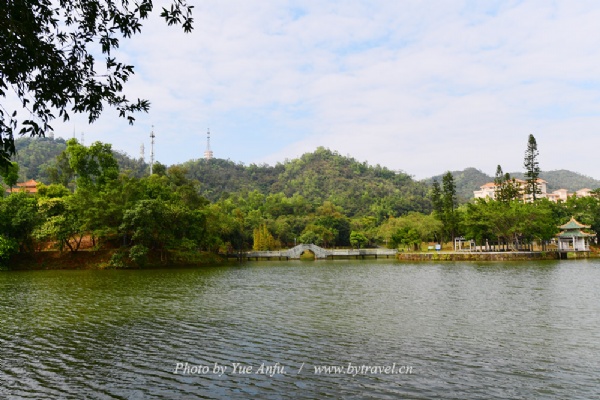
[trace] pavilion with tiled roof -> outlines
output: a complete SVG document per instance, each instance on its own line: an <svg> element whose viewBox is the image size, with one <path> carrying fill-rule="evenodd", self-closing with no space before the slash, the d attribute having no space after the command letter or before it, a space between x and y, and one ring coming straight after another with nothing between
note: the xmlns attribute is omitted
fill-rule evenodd
<svg viewBox="0 0 600 400"><path fill-rule="evenodd" d="M558 251L589 251L589 240L597 234L590 231L586 232L583 230L589 230L590 226L582 224L577 221L572 217L571 217L570 221L565 224L560 226L561 232L557 235L558 243Z"/></svg>

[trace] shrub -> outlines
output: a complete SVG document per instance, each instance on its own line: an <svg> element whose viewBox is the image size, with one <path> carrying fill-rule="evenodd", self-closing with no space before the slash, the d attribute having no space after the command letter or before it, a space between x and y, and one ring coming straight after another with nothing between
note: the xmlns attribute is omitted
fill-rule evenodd
<svg viewBox="0 0 600 400"><path fill-rule="evenodd" d="M18 253L18 244L15 239L10 238L6 238L0 234L0 268L6 268L9 260L12 255Z"/></svg>

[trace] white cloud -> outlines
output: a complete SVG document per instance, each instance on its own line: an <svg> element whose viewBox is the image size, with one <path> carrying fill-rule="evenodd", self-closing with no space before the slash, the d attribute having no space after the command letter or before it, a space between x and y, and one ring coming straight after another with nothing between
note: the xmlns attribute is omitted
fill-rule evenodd
<svg viewBox="0 0 600 400"><path fill-rule="evenodd" d="M600 6L595 2L565 2L525 1L521 2L401 1L281 1L259 2L206 0L195 5L195 30L190 36L152 16L139 36L122 46L121 55L136 65L136 77L129 83L128 93L152 100L151 114L138 116L136 126L130 127L109 112L98 124L85 128L87 137L111 142L135 156L142 141L147 141L152 124L157 132L157 159L169 164L203 156L206 128L211 127L214 155L248 163L282 161L322 145L366 161L405 171L419 178L472 166L492 174L499 163L505 171L520 170L528 134L533 133L538 140L542 169L572 169L600 179L600 167L592 164L584 149L600 146L597 130L600 122L599 70L600 64ZM63 127L69 137L73 128Z"/></svg>

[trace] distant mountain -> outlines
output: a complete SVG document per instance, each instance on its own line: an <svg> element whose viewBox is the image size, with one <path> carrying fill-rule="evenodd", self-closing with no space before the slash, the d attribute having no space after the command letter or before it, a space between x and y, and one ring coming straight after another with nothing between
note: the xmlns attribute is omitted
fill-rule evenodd
<svg viewBox="0 0 600 400"><path fill-rule="evenodd" d="M475 168L467 168L461 171L449 171L452 173L456 187L457 195L460 203L464 203L473 198L473 191L478 190L483 185L488 182L493 181L493 178L479 170ZM424 180L426 184L431 185L436 179L441 186L444 173Z"/></svg>
<svg viewBox="0 0 600 400"><path fill-rule="evenodd" d="M37 181L45 181L47 177L46 170L56 157L66 149L66 144L65 140L61 138L55 139L47 137L43 138L37 138L23 137L15 140L16 155L12 159L19 164L19 181L23 182L30 179L34 179Z"/></svg>
<svg viewBox="0 0 600 400"><path fill-rule="evenodd" d="M579 173L566 170L556 170L554 171L540 171L540 177L548 182L547 187L549 192L562 188L566 189L571 193L583 188L595 189L600 188L600 181L586 176ZM454 178L457 190L457 194L460 202L466 202L473 198L473 191L477 190L486 183L494 181L494 177L486 174L474 168L467 168L462 171L451 171ZM441 184L444 173L424 180L425 183L431 184L435 178ZM514 172L509 174L514 178L524 179L524 172Z"/></svg>
<svg viewBox="0 0 600 400"><path fill-rule="evenodd" d="M571 192L574 192L583 188L595 189L600 188L600 181L590 177L583 175L579 173L566 170L556 170L552 171L546 171L540 172L540 177L548 182L547 184L548 190L551 192L558 189L564 188ZM524 173L511 173L511 175L517 178L524 179Z"/></svg>

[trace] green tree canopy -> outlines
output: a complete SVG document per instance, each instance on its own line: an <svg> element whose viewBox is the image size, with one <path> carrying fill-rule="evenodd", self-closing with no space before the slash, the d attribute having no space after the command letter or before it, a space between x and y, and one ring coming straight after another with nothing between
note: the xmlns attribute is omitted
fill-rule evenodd
<svg viewBox="0 0 600 400"><path fill-rule="evenodd" d="M0 174L5 184L11 188L16 185L19 175L19 165L15 162L11 162L3 166L5 167L0 166Z"/></svg>
<svg viewBox="0 0 600 400"><path fill-rule="evenodd" d="M111 149L112 145L102 143L97 141L88 147L82 145L75 139L70 139L67 143L67 147L65 152L72 170L77 176L77 182L79 186L93 187L99 189L108 183L115 180L118 176L119 168L116 160Z"/></svg>

